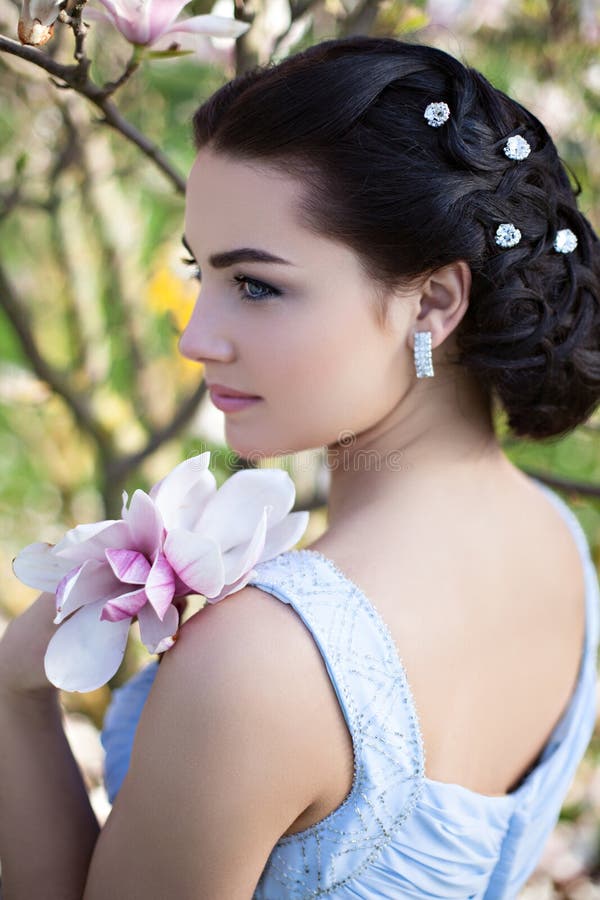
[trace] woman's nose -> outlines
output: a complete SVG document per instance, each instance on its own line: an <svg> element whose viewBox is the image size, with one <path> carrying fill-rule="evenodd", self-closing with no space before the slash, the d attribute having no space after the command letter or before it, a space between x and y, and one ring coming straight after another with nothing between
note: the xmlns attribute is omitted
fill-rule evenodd
<svg viewBox="0 0 600 900"><path fill-rule="evenodd" d="M216 313L208 311L207 304L198 297L189 321L179 338L178 345L179 352L185 357L190 360L203 363L208 360L231 361L234 354L232 342L223 334L224 322Z"/></svg>

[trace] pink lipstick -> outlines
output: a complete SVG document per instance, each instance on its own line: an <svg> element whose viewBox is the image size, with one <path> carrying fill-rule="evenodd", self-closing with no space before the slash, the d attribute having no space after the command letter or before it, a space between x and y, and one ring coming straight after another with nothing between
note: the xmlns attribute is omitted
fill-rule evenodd
<svg viewBox="0 0 600 900"><path fill-rule="evenodd" d="M212 383L208 385L211 400L216 407L224 412L234 412L245 408L260 401L261 397L254 395L245 394L241 392L223 385Z"/></svg>

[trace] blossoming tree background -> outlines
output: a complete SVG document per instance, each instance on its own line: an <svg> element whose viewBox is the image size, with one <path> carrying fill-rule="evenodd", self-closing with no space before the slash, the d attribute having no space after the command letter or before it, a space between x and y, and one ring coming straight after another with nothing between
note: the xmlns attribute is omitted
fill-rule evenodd
<svg viewBox="0 0 600 900"><path fill-rule="evenodd" d="M184 178L193 158L190 121L194 108L223 82L256 64L276 60L325 38L359 33L400 37L436 44L481 69L495 84L522 101L544 121L583 188L582 208L600 229L600 9L598 0L378 0L165 0L0 0L0 569L0 626L34 598L11 574L11 560L24 545L39 540L54 541L75 524L119 516L122 491L148 487L181 460L207 449L219 484L239 468L274 465L287 468L297 485L297 509L311 509L311 521L301 543L310 543L325 526L326 464L319 450L290 458L242 460L224 446L222 414L209 404L200 369L177 356L176 341L196 294L180 263ZM595 739L574 783L543 860L523 894L523 898L600 898L600 790L599 743ZM600 417L595 417L567 438L540 443L510 439L499 419L506 452L516 464L563 492L582 523L600 566ZM101 754L96 734L110 694L107 686L87 694L64 695L68 726L100 817L107 812L100 782ZM144 659L134 640L110 686L118 686Z"/></svg>

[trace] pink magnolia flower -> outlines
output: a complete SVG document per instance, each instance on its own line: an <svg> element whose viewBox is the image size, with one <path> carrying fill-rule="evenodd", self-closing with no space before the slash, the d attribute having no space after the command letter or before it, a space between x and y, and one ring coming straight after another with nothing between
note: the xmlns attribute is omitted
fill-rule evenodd
<svg viewBox="0 0 600 900"><path fill-rule="evenodd" d="M178 15L191 0L99 0L105 9L99 10L86 6L84 18L99 21L108 21L117 28L130 43L141 46L150 46L156 51L161 51L186 49L190 43L190 35L207 35L224 38L237 38L248 30L251 25L229 17L216 15L201 15L176 21Z"/></svg>
<svg viewBox="0 0 600 900"><path fill-rule="evenodd" d="M189 594L200 594L213 604L245 586L254 574L253 566L295 545L308 525L309 512L290 512L295 500L294 483L283 469L252 469L235 472L218 490L213 474L209 471L210 451L183 462L149 491L135 490L128 507L125 493L121 519L76 526L58 544L34 543L23 549L12 566L19 580L35 588L56 593L56 632L49 642L45 658L45 672L50 682L66 691L91 691L110 680L123 659L130 625L137 617L142 642L151 653L161 653L173 645L179 625L179 613L174 601Z"/></svg>

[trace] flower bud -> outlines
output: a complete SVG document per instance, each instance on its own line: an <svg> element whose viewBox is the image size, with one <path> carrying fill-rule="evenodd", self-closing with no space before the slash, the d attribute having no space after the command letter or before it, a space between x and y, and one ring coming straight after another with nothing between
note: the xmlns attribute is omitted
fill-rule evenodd
<svg viewBox="0 0 600 900"><path fill-rule="evenodd" d="M60 12L60 0L24 0L18 24L18 37L21 43L36 46L42 46L48 42L54 33L54 24Z"/></svg>

